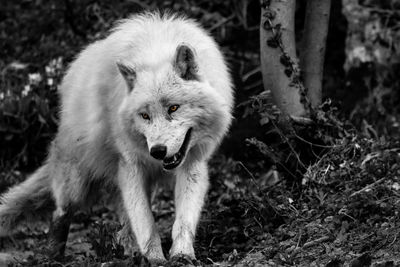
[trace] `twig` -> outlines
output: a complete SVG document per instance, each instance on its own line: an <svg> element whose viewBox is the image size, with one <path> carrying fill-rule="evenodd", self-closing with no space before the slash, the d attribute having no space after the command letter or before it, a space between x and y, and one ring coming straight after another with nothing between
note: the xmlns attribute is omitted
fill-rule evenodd
<svg viewBox="0 0 400 267"><path fill-rule="evenodd" d="M259 73L260 71L261 73L261 67L259 66L255 68L245 74L242 75L242 80L241 78L242 82L248 81L247 80L247 79L255 74Z"/></svg>
<svg viewBox="0 0 400 267"><path fill-rule="evenodd" d="M362 162L360 166L362 167L360 168L365 168L365 164L371 160L377 157L381 156L381 152L373 152L368 154L367 154L365 158Z"/></svg>
<svg viewBox="0 0 400 267"><path fill-rule="evenodd" d="M354 217L346 213L348 211L346 207L342 207L338 212L339 215L343 215L351 219L355 222L356 220Z"/></svg>
<svg viewBox="0 0 400 267"><path fill-rule="evenodd" d="M263 192L262 191L254 176L241 161L237 161L237 165L238 163L249 175L252 181L256 186L256 188L257 188L259 192Z"/></svg>
<svg viewBox="0 0 400 267"><path fill-rule="evenodd" d="M300 246L299 247L302 235L302 229L300 229L300 231L298 241L296 245L296 248L294 249L298 249Z"/></svg>
<svg viewBox="0 0 400 267"><path fill-rule="evenodd" d="M291 255L291 257L295 256L297 254L302 250L312 247L324 242L330 241L332 238L329 236L324 236L317 239L310 241L306 243L301 247L298 247L294 249Z"/></svg>
<svg viewBox="0 0 400 267"><path fill-rule="evenodd" d="M216 29L223 25L224 24L231 20L235 17L235 14L232 14L232 15L228 17L221 20L217 23L211 27L209 29L210 33L211 32Z"/></svg>
<svg viewBox="0 0 400 267"><path fill-rule="evenodd" d="M314 146L324 148L333 148L341 146L344 146L342 145L322 145L316 144L306 140L298 135L296 134L298 133L294 133L295 137L302 141L312 146Z"/></svg>
<svg viewBox="0 0 400 267"><path fill-rule="evenodd" d="M323 236L323 237L316 239L312 241L310 241L304 244L302 248L304 249L317 245L317 244L325 242L330 240L332 238L329 236Z"/></svg>
<svg viewBox="0 0 400 267"><path fill-rule="evenodd" d="M310 125L314 124L314 121L311 119L304 117L295 116L291 115L290 118L292 120L296 123L303 125Z"/></svg>
<svg viewBox="0 0 400 267"><path fill-rule="evenodd" d="M212 264L216 266L220 266L222 264L214 262L211 258L207 257L207 261L208 259Z"/></svg>
<svg viewBox="0 0 400 267"><path fill-rule="evenodd" d="M359 194L368 190L369 189L370 189L376 185L380 183L387 178L385 177L382 178L372 183L357 191L351 194L350 197L353 197Z"/></svg>
<svg viewBox="0 0 400 267"><path fill-rule="evenodd" d="M391 9L386 9L376 8L372 7L364 6L358 4L357 7L361 9L368 10L370 12L374 12L383 14L391 16L398 15L400 15L400 11Z"/></svg>

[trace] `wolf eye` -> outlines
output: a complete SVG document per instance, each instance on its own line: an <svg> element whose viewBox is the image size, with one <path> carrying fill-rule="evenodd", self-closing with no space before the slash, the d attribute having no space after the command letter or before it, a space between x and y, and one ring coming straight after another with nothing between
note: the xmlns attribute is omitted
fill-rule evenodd
<svg viewBox="0 0 400 267"><path fill-rule="evenodd" d="M180 105L173 105L169 107L168 112L170 114L178 110L179 106Z"/></svg>
<svg viewBox="0 0 400 267"><path fill-rule="evenodd" d="M142 113L140 114L144 120L150 120L150 118L148 114L146 113Z"/></svg>

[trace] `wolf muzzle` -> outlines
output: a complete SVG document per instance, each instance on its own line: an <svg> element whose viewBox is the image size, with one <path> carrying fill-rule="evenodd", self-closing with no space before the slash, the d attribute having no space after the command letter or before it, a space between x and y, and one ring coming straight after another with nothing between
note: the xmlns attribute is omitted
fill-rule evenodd
<svg viewBox="0 0 400 267"><path fill-rule="evenodd" d="M167 170L170 170L175 168L180 165L184 158L187 152L189 144L191 137L192 128L190 128L187 132L185 136L184 140L178 152L173 155L169 157L166 157L167 151L167 147L163 145L157 145L153 146L150 150L150 155L154 158L158 160L163 160L163 168Z"/></svg>

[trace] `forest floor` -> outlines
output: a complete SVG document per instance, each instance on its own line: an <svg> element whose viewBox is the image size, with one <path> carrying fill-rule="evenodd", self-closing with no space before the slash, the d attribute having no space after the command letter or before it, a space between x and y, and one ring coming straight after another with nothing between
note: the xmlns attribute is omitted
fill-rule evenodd
<svg viewBox="0 0 400 267"><path fill-rule="evenodd" d="M400 142L375 142L365 139L354 138L336 145L314 165L309 167L299 188L269 175L254 175L241 163L217 155L211 163L211 186L198 231L195 248L198 261L194 265L247 266L400 266L400 229L399 225L400 179ZM127 257L116 237L118 225L115 215L105 206L98 206L89 214L81 213L76 216L72 225L66 251L66 256L63 262L49 262L43 254L46 243L46 233L49 224L41 223L32 228L23 228L16 236L2 239L0 258L4 261L13 259L14 265L35 266L146 266L146 261L136 252L133 257ZM165 252L167 252L171 243L170 235L174 210L170 191L159 191L153 202L153 209L161 235ZM168 266L188 266L189 262L170 262Z"/></svg>

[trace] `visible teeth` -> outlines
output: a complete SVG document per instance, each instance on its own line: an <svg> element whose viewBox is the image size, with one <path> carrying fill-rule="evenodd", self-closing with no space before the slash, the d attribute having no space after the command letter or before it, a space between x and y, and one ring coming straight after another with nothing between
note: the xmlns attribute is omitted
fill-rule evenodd
<svg viewBox="0 0 400 267"><path fill-rule="evenodd" d="M174 166L173 168L175 168L174 164L175 165L178 165L182 159L183 156L181 152L179 152L177 153L172 156L168 158L165 158L164 161L164 166Z"/></svg>

